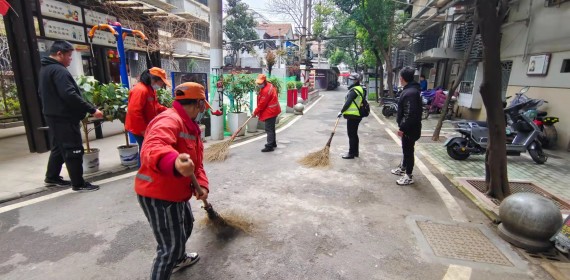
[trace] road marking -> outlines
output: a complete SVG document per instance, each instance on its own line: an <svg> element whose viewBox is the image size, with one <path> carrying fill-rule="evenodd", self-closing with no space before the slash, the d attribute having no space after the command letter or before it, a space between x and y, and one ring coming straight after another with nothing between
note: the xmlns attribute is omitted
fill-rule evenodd
<svg viewBox="0 0 570 280"><path fill-rule="evenodd" d="M267 136L264 134L245 141L234 144L231 145L230 148L234 148L262 139L266 139ZM284 126L276 130L276 134L288 128L300 119L303 115L298 115L291 121ZM317 100L310 105L304 110L304 114L305 114L317 104L324 96L325 95L321 95Z"/></svg>
<svg viewBox="0 0 570 280"><path fill-rule="evenodd" d="M471 276L472 269L470 267L455 265L449 265L447 272L444 276L442 280L469 280Z"/></svg>
<svg viewBox="0 0 570 280"><path fill-rule="evenodd" d="M28 200L10 205L0 208L0 214L16 209L27 206L44 201L68 194L77 193L70 188L62 191L57 192L47 195ZM105 184L127 178L131 177L136 175L137 171L132 172L117 176L106 179L100 180L92 183L98 185Z"/></svg>
<svg viewBox="0 0 570 280"><path fill-rule="evenodd" d="M429 181L437 192L444 203L450 215L454 221L461 222L468 222L467 218L460 207L457 202L440 181L431 172L419 158L415 156L415 164ZM397 135L388 128L385 128L386 131L397 144L401 146L400 140Z"/></svg>
<svg viewBox="0 0 570 280"><path fill-rule="evenodd" d="M371 113L376 120L382 125L386 125L385 124L372 110Z"/></svg>

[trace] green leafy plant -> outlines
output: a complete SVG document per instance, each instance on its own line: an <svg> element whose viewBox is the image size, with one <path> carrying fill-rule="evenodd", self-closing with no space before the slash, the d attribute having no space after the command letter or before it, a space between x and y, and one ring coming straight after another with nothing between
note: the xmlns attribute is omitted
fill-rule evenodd
<svg viewBox="0 0 570 280"><path fill-rule="evenodd" d="M243 112L244 108L248 106L246 99L247 94L250 92L255 91L256 87L255 82L255 78L251 75L236 73L231 73L233 74L224 75L223 82L224 91L224 95L228 96L232 105L230 109L232 113L239 113Z"/></svg>
<svg viewBox="0 0 570 280"><path fill-rule="evenodd" d="M287 90L291 90L296 89L296 83L293 81L289 81L291 82L287 82L286 87L287 85Z"/></svg>
<svg viewBox="0 0 570 280"><path fill-rule="evenodd" d="M295 83L296 85L296 87L299 91L303 86L303 82L299 81L296 81Z"/></svg>
<svg viewBox="0 0 570 280"><path fill-rule="evenodd" d="M174 99L173 100L172 92L163 88L159 88L161 89L157 90L157 97L159 104L169 108L172 107L172 103Z"/></svg>
<svg viewBox="0 0 570 280"><path fill-rule="evenodd" d="M282 92L283 86L283 85L280 79L276 77L272 77L267 79L267 81L273 85L275 87L276 87L278 95Z"/></svg>

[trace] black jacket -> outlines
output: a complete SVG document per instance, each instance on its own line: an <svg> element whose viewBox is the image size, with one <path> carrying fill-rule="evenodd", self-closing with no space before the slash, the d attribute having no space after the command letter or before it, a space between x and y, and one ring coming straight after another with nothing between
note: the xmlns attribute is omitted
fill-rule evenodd
<svg viewBox="0 0 570 280"><path fill-rule="evenodd" d="M42 67L39 76L39 94L42 100L43 106L43 113L46 117L73 122L78 122L85 117L87 113L93 114L96 110L96 107L82 98L80 90L74 79L65 66L54 59L49 57L45 57L41 59Z"/></svg>
<svg viewBox="0 0 570 280"><path fill-rule="evenodd" d="M413 82L404 87L399 99L398 106L397 122L400 130L406 135L418 140L421 135L421 122L423 106L422 100L420 94L420 84Z"/></svg>
<svg viewBox="0 0 570 280"><path fill-rule="evenodd" d="M348 88L349 90L345 98L345 103L342 108L341 111L342 112L346 111L350 106L355 101L358 94L353 88L356 86L361 86L360 83L355 83ZM344 118L347 119L362 119L362 117L353 115L345 115ZM363 98L365 98L366 94L366 88L365 90L363 86Z"/></svg>

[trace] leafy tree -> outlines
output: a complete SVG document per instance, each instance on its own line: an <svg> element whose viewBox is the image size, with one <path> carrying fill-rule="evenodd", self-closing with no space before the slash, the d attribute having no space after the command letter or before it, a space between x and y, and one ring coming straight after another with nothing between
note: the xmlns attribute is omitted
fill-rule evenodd
<svg viewBox="0 0 570 280"><path fill-rule="evenodd" d="M358 71L358 60L362 52L362 43L359 39L334 38L340 36L353 35L358 26L355 21L349 18L348 15L341 11L335 11L331 17L334 20L330 23L332 27L328 34L329 39L327 42L325 53L324 52L325 57L329 57L338 50L345 52L342 61L348 64L356 71Z"/></svg>
<svg viewBox="0 0 570 280"><path fill-rule="evenodd" d="M229 18L223 28L223 31L229 40L229 44L234 58L237 58L238 53L249 52L253 52L254 42L246 42L249 41L259 39L256 30L255 32L256 23L252 15L248 12L249 6L240 0L228 0L226 13Z"/></svg>
<svg viewBox="0 0 570 280"><path fill-rule="evenodd" d="M329 59L329 63L332 65L337 65L343 62L345 62L347 56L344 50L342 50L338 48L337 48L328 56Z"/></svg>
<svg viewBox="0 0 570 280"><path fill-rule="evenodd" d="M382 55L384 59L388 73L388 85L390 93L392 94L392 85L393 77L391 55L393 42L395 38L396 21L395 14L397 3L391 0L334 0L334 3L344 12L359 25L365 29L368 33L369 38L374 46Z"/></svg>
<svg viewBox="0 0 570 280"><path fill-rule="evenodd" d="M266 55L266 62L268 70L268 73L270 77L271 75L272 69L276 62L276 57L273 51L269 49Z"/></svg>

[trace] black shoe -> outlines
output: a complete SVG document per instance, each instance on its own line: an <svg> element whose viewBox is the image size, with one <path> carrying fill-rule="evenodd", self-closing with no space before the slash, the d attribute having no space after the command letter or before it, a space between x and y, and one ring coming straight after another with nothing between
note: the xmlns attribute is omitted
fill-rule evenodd
<svg viewBox="0 0 570 280"><path fill-rule="evenodd" d="M353 159L358 156L347 154L345 155L343 155L342 158L345 159Z"/></svg>
<svg viewBox="0 0 570 280"><path fill-rule="evenodd" d="M99 190L99 186L91 184L92 183L86 182L85 182L83 186L75 187L75 185L72 189L73 191L82 192L86 192L95 191Z"/></svg>
<svg viewBox="0 0 570 280"><path fill-rule="evenodd" d="M274 150L274 148L272 147L265 147L265 148L260 151L263 152L273 152Z"/></svg>
<svg viewBox="0 0 570 280"><path fill-rule="evenodd" d="M59 176L59 177L55 179L47 178L43 181L45 182L46 186L69 186L71 185L71 181L63 180L63 177Z"/></svg>
<svg viewBox="0 0 570 280"><path fill-rule="evenodd" d="M172 273L174 273L184 268L191 266L197 262L198 262L200 258L198 253L194 253L185 253L185 255L183 259L177 264L175 266L173 269Z"/></svg>
<svg viewBox="0 0 570 280"><path fill-rule="evenodd" d="M273 148L277 148L277 144L273 144L272 146Z"/></svg>

